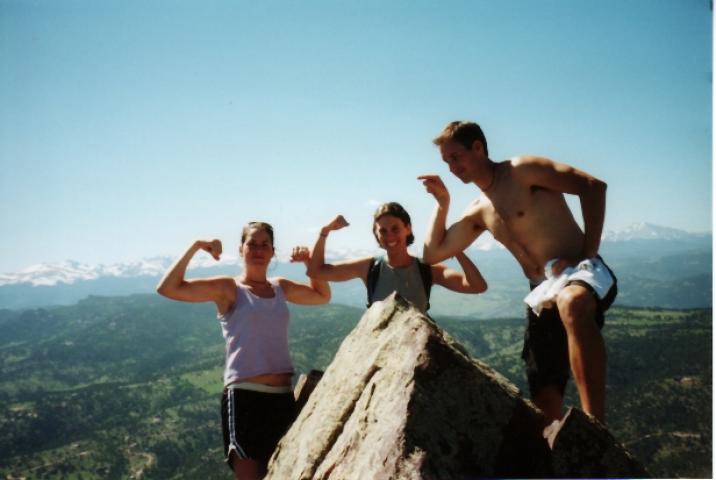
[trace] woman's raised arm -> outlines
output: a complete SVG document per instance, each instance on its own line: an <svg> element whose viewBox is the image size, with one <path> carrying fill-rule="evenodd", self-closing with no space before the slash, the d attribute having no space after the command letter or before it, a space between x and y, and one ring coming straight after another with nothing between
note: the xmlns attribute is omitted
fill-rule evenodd
<svg viewBox="0 0 716 480"><path fill-rule="evenodd" d="M307 275L314 279L330 281L346 281L355 278L361 278L365 283L367 274L372 258L370 257L353 260L342 261L331 264L325 262L325 244L328 234L332 231L341 229L349 225L349 224L342 215L338 215L332 221L322 228L314 246L310 259L307 264Z"/></svg>
<svg viewBox="0 0 716 480"><path fill-rule="evenodd" d="M318 305L328 303L331 297L331 292L330 287L327 281L311 278L309 284L299 283L283 278L278 278L279 282L286 295L286 300L293 303L307 305ZM291 258L291 262L301 262L307 265L310 260L311 253L307 247L293 247Z"/></svg>
<svg viewBox="0 0 716 480"><path fill-rule="evenodd" d="M433 280L435 284L439 284L451 290L462 293L481 293L487 290L487 284L482 275L474 263L466 256L464 252L460 252L454 256L462 267L463 272L456 271L448 268L444 265L440 264L433 265Z"/></svg>
<svg viewBox="0 0 716 480"><path fill-rule="evenodd" d="M217 277L202 279L185 280L185 274L189 263L198 250L204 250L211 254L214 259L219 260L222 250L222 246L220 240L205 241L197 239L187 250L182 257L171 266L157 285L157 293L170 299L188 302L201 302L214 301L221 311L227 302L231 303L230 298L235 292L235 284L232 278L226 277Z"/></svg>

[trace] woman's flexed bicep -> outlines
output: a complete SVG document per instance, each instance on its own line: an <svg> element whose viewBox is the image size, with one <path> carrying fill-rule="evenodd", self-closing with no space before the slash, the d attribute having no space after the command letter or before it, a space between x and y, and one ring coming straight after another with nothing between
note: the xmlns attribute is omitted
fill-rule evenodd
<svg viewBox="0 0 716 480"><path fill-rule="evenodd" d="M205 250L218 260L221 254L221 244L219 240L208 241L198 240L191 245L180 259L171 266L157 285L157 292L161 295L174 300L189 302L205 302L212 301L216 303L220 310L231 299L232 293L235 297L235 284L232 278L226 277L214 277L210 278L186 280L185 276L187 267L192 257L200 250Z"/></svg>

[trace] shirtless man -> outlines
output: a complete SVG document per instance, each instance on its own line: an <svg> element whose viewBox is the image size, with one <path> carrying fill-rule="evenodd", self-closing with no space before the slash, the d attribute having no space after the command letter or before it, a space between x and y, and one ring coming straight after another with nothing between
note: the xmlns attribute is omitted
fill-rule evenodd
<svg viewBox="0 0 716 480"><path fill-rule="evenodd" d="M464 250L486 229L513 254L541 299L536 307L528 310L528 319L523 352L532 399L550 421L561 419L564 391L571 366L583 410L604 422L605 416L606 353L601 331L604 312L616 296L616 279L598 255L605 210L606 184L583 171L541 157L523 156L500 162L489 160L486 138L478 124L470 122L451 122L434 141L451 172L465 183L474 183L482 192L481 197L470 205L461 219L446 230L445 226L451 196L438 175L419 176L428 191L437 201L424 251L424 262L435 263ZM575 220L565 200L564 193L578 195L585 227L583 232ZM564 287L545 301L545 293L558 278Z"/></svg>

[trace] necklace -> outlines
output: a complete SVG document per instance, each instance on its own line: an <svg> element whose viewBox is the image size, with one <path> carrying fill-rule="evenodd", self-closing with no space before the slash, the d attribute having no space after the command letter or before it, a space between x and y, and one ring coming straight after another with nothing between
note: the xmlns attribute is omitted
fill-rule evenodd
<svg viewBox="0 0 716 480"><path fill-rule="evenodd" d="M267 281L269 280L253 280L246 278L242 279L242 283L249 285L258 287L265 286L269 285L271 283Z"/></svg>
<svg viewBox="0 0 716 480"><path fill-rule="evenodd" d="M497 164L496 164L488 159L492 167L491 171L492 173L491 179L489 185L486 186L488 187L482 188L483 193L484 192L485 192L491 188L494 183L496 175L496 172Z"/></svg>

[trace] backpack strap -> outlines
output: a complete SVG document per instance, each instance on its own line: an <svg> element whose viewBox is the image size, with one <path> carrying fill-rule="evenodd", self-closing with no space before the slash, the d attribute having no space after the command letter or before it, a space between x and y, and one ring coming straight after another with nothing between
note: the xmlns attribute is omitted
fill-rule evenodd
<svg viewBox="0 0 716 480"><path fill-rule="evenodd" d="M369 268L366 280L367 294L367 302L366 306L369 307L371 306L373 302L372 298L376 287L379 275L381 265L383 260L382 257L374 257L369 267Z"/></svg>
<svg viewBox="0 0 716 480"><path fill-rule="evenodd" d="M433 284L432 271L431 265L424 263L418 258L418 266L420 274L422 280L427 302L426 311L431 307L429 302L432 284Z"/></svg>

